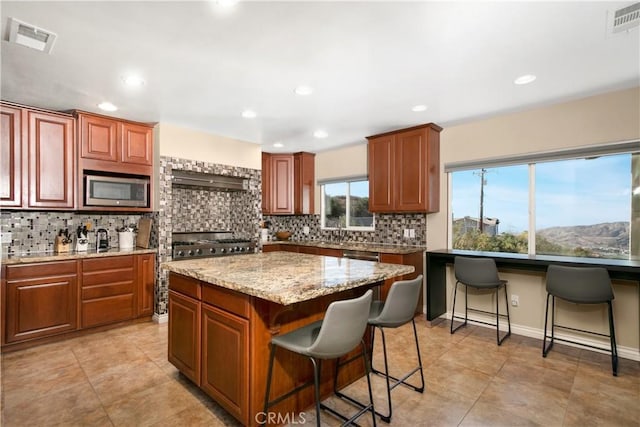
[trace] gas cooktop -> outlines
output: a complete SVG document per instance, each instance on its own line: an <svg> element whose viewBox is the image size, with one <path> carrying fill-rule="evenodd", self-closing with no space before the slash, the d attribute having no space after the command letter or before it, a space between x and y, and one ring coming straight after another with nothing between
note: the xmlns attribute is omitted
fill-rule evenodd
<svg viewBox="0 0 640 427"><path fill-rule="evenodd" d="M255 253L256 244L255 240L243 238L234 237L232 232L228 231L210 231L208 232L177 232L172 234L172 256L174 260L183 259L225 256L251 253Z"/></svg>

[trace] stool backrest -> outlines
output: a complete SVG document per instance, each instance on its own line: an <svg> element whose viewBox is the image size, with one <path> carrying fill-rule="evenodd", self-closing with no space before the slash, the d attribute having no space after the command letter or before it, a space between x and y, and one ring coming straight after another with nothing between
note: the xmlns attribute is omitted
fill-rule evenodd
<svg viewBox="0 0 640 427"><path fill-rule="evenodd" d="M602 267L574 267L555 265L550 265L547 270L546 283L546 290L550 294L568 301L578 303L601 303L613 300L614 296L611 283L610 278L606 269Z"/></svg>
<svg viewBox="0 0 640 427"><path fill-rule="evenodd" d="M376 324L383 326L395 327L403 325L413 319L422 287L423 276L419 275L414 279L394 282L391 287L382 310L379 315L375 320Z"/></svg>
<svg viewBox="0 0 640 427"><path fill-rule="evenodd" d="M478 285L499 284L500 280L495 262L492 258L479 258L456 256L454 259L454 269L456 280L464 284L471 285Z"/></svg>
<svg viewBox="0 0 640 427"><path fill-rule="evenodd" d="M337 358L349 352L359 344L363 337L367 323L372 300L372 291L368 290L363 296L353 299L332 302L327 309L319 333L313 344L309 347L308 352L316 357L323 358Z"/></svg>

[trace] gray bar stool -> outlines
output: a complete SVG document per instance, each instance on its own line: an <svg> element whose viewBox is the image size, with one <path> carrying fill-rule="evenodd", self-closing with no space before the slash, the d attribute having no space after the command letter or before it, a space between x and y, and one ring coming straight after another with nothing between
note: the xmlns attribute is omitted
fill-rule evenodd
<svg viewBox="0 0 640 427"><path fill-rule="evenodd" d="M572 267L556 265L550 265L547 270L546 283L547 296L542 354L545 358L553 346L555 340L571 343L586 347L603 350L610 351L613 376L617 376L618 366L618 359L613 314L612 302L614 295L609 275L606 269L601 267ZM590 331L573 328L555 324L555 301L556 297L572 303L581 304L607 304L608 308L609 331L608 335ZM566 339L554 337L554 331L556 327L610 338L610 350ZM550 297L552 301L551 332L549 345L547 347L547 326Z"/></svg>
<svg viewBox="0 0 640 427"><path fill-rule="evenodd" d="M321 360L326 359L337 359L345 355L357 347L360 342L365 349L363 338L372 300L372 291L368 290L363 296L353 299L332 302L327 309L324 319L307 325L285 334L276 336L271 339L271 347L264 406L264 413L268 413L268 408L284 400L304 388L313 384L315 389L316 419L317 426L321 426L320 417L320 410L324 409L346 421L343 425L352 424L355 420L368 411L372 412L374 426L376 425L374 404L369 374L369 365L365 351L362 352L367 380L370 403L349 418L322 404L320 400L320 382ZM275 354L277 346L308 357L312 361L315 378L272 400L269 400Z"/></svg>
<svg viewBox="0 0 640 427"><path fill-rule="evenodd" d="M498 347L511 334L507 288L507 281L499 279L497 268L494 260L490 258L479 258L456 256L454 259L454 268L456 280L454 287L454 293L450 331L451 335L461 327L467 325L468 319L468 310L490 314L495 314L496 318L496 324L481 321L476 322L489 325L496 327L496 336ZM496 299L496 312L494 313L468 307L468 292L465 292L465 315L463 323L454 328L454 319L462 319L464 318L455 315L455 307L458 284L460 284L478 289L495 289ZM500 333L499 320L501 316L505 317L505 315L499 313L499 302L498 293L500 288L504 288L506 307L506 315L508 326L508 332L500 339Z"/></svg>
<svg viewBox="0 0 640 427"><path fill-rule="evenodd" d="M372 366L372 372L386 378L388 410L388 415L376 412L384 422L390 422L392 414L392 408L391 391L398 385L403 384L420 393L424 392L424 379L418 338L414 318L416 308L422 288L423 275L419 275L416 279L394 282L385 301L373 301L369 315L368 324L374 327L372 338L371 352L373 353L375 332L379 328L382 338L384 362L384 371L378 371ZM399 378L389 375L387 351L384 328L397 328L410 322L412 323L417 354L418 366ZM420 373L421 386L416 386L405 381L416 372ZM334 391L338 396L362 407L366 405L338 391ZM336 366L336 377L339 368L340 364ZM392 385L390 379L395 380Z"/></svg>

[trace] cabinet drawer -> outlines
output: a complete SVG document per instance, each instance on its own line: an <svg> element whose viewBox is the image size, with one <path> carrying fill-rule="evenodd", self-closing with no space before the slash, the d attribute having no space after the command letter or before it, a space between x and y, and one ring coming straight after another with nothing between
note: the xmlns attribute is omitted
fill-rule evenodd
<svg viewBox="0 0 640 427"><path fill-rule="evenodd" d="M177 292L191 297L200 300L201 298L201 283L197 279L191 278L174 273L170 273L169 278L169 289Z"/></svg>
<svg viewBox="0 0 640 427"><path fill-rule="evenodd" d="M206 285L202 287L202 301L214 306L218 307L242 317L248 318L250 310L249 303L249 297L240 293L218 287L208 286Z"/></svg>
<svg viewBox="0 0 640 427"><path fill-rule="evenodd" d="M68 261L32 264L14 265L10 265L6 267L7 280L15 280L32 279L42 277L65 275L75 275L77 272L77 261Z"/></svg>
<svg viewBox="0 0 640 427"><path fill-rule="evenodd" d="M134 268L129 268L127 269L118 269L88 273L84 272L82 276L82 288L99 285L112 284L133 283L134 279Z"/></svg>
<svg viewBox="0 0 640 427"><path fill-rule="evenodd" d="M83 273L116 269L124 269L128 268L133 269L134 265L134 257L130 255L126 256L105 257L90 259L86 259L82 261Z"/></svg>
<svg viewBox="0 0 640 427"><path fill-rule="evenodd" d="M104 324L127 320L133 318L134 311L133 298L133 294L129 294L91 300L82 302L82 327L89 327Z"/></svg>
<svg viewBox="0 0 640 427"><path fill-rule="evenodd" d="M93 299L134 293L134 285L133 281L127 281L125 282L111 283L87 287L83 286L81 290L81 298L83 301Z"/></svg>

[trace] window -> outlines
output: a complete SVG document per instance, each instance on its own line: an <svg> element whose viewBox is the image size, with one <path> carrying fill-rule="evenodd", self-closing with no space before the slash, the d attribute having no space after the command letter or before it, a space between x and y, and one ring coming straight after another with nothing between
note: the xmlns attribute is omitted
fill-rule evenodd
<svg viewBox="0 0 640 427"><path fill-rule="evenodd" d="M373 214L368 211L368 197L369 191L367 179L354 179L340 182L329 182L321 185L321 222L322 228L343 228L357 230L374 230Z"/></svg>
<svg viewBox="0 0 640 427"><path fill-rule="evenodd" d="M514 165L502 166L490 164L471 170L449 170L451 179L452 247L456 249L620 259L627 259L640 256L640 227L633 224L640 224L640 154L626 152L601 155L553 159L547 156Z"/></svg>

